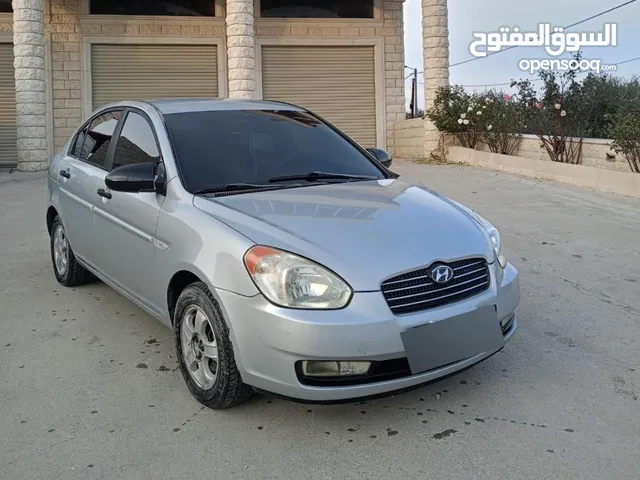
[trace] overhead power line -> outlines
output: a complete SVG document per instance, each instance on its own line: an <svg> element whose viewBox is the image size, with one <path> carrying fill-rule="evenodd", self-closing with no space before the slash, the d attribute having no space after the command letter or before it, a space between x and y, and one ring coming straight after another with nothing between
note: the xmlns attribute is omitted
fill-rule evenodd
<svg viewBox="0 0 640 480"><path fill-rule="evenodd" d="M629 0L625 2L616 6L594 15L569 25L563 27L565 30L576 26L609 13L629 5L636 2L638 0ZM495 52L489 53L484 57L474 57L470 59L452 64L450 67L454 67L492 56L518 47L517 44Z"/></svg>
<svg viewBox="0 0 640 480"><path fill-rule="evenodd" d="M640 57L637 57L630 59L614 64L614 65L618 66L621 65L635 61L636 61L640 60Z"/></svg>

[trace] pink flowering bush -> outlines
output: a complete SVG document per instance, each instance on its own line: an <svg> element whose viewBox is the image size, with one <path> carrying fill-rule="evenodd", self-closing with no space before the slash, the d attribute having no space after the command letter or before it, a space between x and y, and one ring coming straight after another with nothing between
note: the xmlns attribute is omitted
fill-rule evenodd
<svg viewBox="0 0 640 480"><path fill-rule="evenodd" d="M482 133L482 141L488 145L490 152L509 155L515 155L522 138L521 134L524 128L522 109L516 98L508 94L504 94L495 91L491 91L481 95L480 103L483 103L483 116L484 127Z"/></svg>
<svg viewBox="0 0 640 480"><path fill-rule="evenodd" d="M523 109L527 130L536 135L541 140L541 148L544 148L551 160L557 162L575 164L581 163L583 140L588 121L590 117L591 102L585 96L580 83L576 81L576 71L560 74L543 70L539 76L544 83L539 93L535 89L529 80L513 82L512 86L518 87L520 102Z"/></svg>

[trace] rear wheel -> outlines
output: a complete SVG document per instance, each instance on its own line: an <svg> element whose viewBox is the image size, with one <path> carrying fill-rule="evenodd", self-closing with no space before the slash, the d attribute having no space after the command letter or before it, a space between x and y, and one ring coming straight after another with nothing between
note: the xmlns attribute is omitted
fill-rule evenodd
<svg viewBox="0 0 640 480"><path fill-rule="evenodd" d="M178 298L174 315L174 328L177 357L182 374L189 389L196 399L204 405L213 409L225 409L243 402L252 396L254 390L243 382L237 368L228 329L219 307L206 285L200 281L186 287Z"/></svg>
<svg viewBox="0 0 640 480"><path fill-rule="evenodd" d="M50 245L53 268L56 279L61 284L67 287L73 287L87 283L93 276L83 267L78 262L69 243L65 228L59 216L56 216L53 221L51 227Z"/></svg>

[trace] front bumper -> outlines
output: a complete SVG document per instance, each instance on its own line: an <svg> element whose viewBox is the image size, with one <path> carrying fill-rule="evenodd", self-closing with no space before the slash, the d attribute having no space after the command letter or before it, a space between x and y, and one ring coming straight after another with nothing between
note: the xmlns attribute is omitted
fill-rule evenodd
<svg viewBox="0 0 640 480"><path fill-rule="evenodd" d="M441 321L487 306L496 305L498 320L513 314L520 300L519 278L516 269L509 263L501 275L496 263L490 265L492 282L490 288L477 296L446 306L412 314L396 316L391 312L381 292L356 292L348 307L340 310L322 311L284 309L272 305L259 295L249 298L220 290L216 292L229 325L237 364L244 382L258 389L294 399L312 402L327 402L375 396L420 385L468 368L493 355L497 350L483 352L465 360L421 373L391 380L357 385L322 387L303 385L296 374L295 363L301 360L354 360L381 361L405 358L401 332L424 324ZM505 341L509 340L518 327L515 319L504 335Z"/></svg>

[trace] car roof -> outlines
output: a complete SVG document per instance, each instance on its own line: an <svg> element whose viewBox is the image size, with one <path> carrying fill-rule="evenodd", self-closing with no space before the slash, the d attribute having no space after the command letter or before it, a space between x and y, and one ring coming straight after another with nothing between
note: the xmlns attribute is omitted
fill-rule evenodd
<svg viewBox="0 0 640 480"><path fill-rule="evenodd" d="M169 99L160 99L144 102L152 105L163 114L195 112L212 111L253 110L271 110L302 111L302 108L292 104L271 101L209 98L173 98ZM130 102L132 105L139 102Z"/></svg>

